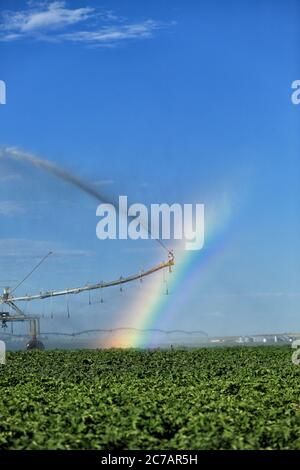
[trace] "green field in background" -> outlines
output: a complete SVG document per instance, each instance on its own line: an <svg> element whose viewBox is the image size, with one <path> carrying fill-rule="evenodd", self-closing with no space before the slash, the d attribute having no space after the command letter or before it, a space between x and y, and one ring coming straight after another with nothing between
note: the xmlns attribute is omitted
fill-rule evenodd
<svg viewBox="0 0 300 470"><path fill-rule="evenodd" d="M300 449L300 367L291 362L292 349L288 347L235 347L223 349L165 350L149 351L126 350L68 351L49 351L11 352L7 354L7 366L0 366L0 449L142 449L146 450L171 449Z"/></svg>

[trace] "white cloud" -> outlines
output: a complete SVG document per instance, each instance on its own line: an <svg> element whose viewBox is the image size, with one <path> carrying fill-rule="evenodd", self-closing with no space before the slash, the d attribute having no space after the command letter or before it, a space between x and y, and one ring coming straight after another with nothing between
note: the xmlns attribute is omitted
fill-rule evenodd
<svg viewBox="0 0 300 470"><path fill-rule="evenodd" d="M116 16L111 10L103 11L87 6L80 8L73 8L67 5L67 1L52 1L39 3L29 2L26 9L19 11L4 11L0 20L0 41L15 41L26 38L43 41L81 43L90 45L111 46L125 40L134 39L143 39L152 37L155 31L167 26L167 24L150 19L146 19L136 22L130 22L125 18Z"/></svg>
<svg viewBox="0 0 300 470"><path fill-rule="evenodd" d="M13 257L17 258L40 257L51 251L53 252L52 257L58 257L91 256L93 251L86 250L67 248L63 245L49 241L12 238L8 239L0 239L0 258L8 258Z"/></svg>
<svg viewBox="0 0 300 470"><path fill-rule="evenodd" d="M216 292L209 293L203 294L205 293L200 293L201 297L207 297L236 298L276 298L291 297L295 297L300 296L300 292L292 292L272 291L270 292L222 292L224 293Z"/></svg>
<svg viewBox="0 0 300 470"><path fill-rule="evenodd" d="M121 40L140 38L148 38L152 36L154 31L160 28L160 23L151 20L147 20L141 23L130 24L110 26L106 26L99 30L95 31L77 31L60 35L60 38L68 41L88 43L99 44L112 44Z"/></svg>
<svg viewBox="0 0 300 470"><path fill-rule="evenodd" d="M21 175L13 173L5 175L1 176L0 177L0 183L7 183L13 181L19 181L21 179Z"/></svg>
<svg viewBox="0 0 300 470"><path fill-rule="evenodd" d="M98 180L93 183L96 186L100 186L98 187L104 186L108 186L113 184L116 182L112 179L104 179L102 180Z"/></svg>
<svg viewBox="0 0 300 470"><path fill-rule="evenodd" d="M95 9L87 7L75 9L67 8L65 1L55 1L51 3L37 5L22 11L12 12L10 11L3 14L4 21L1 25L1 29L5 31L9 31L9 34L15 34L20 35L29 33L33 33L37 31L54 30L58 29L84 21L91 17L91 16Z"/></svg>
<svg viewBox="0 0 300 470"><path fill-rule="evenodd" d="M20 214L25 212L25 209L21 203L13 201L0 201L0 215L5 216L12 216Z"/></svg>

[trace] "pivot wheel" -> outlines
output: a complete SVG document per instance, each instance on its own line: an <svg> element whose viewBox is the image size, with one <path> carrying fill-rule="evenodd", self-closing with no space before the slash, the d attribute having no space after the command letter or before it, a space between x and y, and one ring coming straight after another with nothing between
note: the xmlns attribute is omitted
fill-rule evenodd
<svg viewBox="0 0 300 470"><path fill-rule="evenodd" d="M26 349L29 350L43 350L45 349L44 344L40 341L36 339L32 338L26 345Z"/></svg>

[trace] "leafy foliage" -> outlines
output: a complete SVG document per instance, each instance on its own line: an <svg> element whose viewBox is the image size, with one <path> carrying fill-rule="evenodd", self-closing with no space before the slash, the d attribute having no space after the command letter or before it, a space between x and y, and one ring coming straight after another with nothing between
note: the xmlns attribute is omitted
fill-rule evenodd
<svg viewBox="0 0 300 470"><path fill-rule="evenodd" d="M243 449L300 449L300 368L292 364L290 348L284 347L225 348L223 349L207 349L156 351L116 350L90 351L37 351L8 353L7 365L0 368L0 448L5 449Z"/></svg>

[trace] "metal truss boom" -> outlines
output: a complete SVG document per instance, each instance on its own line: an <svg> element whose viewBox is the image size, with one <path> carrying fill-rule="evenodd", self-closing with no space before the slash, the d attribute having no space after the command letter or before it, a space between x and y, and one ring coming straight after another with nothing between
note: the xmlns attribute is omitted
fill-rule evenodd
<svg viewBox="0 0 300 470"><path fill-rule="evenodd" d="M23 296L15 297L10 294L9 290L5 292L0 298L0 303L10 305L14 310L19 310L18 314L23 312L16 307L15 302L39 300L48 298L68 295L77 294L87 291L89 291L111 287L121 285L138 280L142 280L143 278L163 269L169 268L169 271L175 263L173 254L170 254L168 261L159 264L145 271L140 271L139 273L126 277L120 277L119 279L107 282L96 283L74 288L69 288L62 290L41 292L35 295L27 295Z"/></svg>

